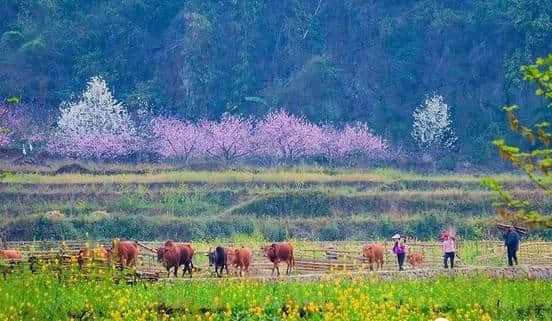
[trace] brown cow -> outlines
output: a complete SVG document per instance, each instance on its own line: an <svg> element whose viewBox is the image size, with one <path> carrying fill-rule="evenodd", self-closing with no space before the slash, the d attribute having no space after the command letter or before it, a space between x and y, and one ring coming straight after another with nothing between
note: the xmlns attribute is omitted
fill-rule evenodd
<svg viewBox="0 0 552 321"><path fill-rule="evenodd" d="M234 265L235 259L235 248L231 247L225 247L224 250L226 254L227 258L227 262L232 265Z"/></svg>
<svg viewBox="0 0 552 321"><path fill-rule="evenodd" d="M121 265L121 269L127 266L136 266L137 257L139 252L139 247L135 242L131 241L125 241L113 240L111 249L107 250L108 257L109 262L115 254L117 262Z"/></svg>
<svg viewBox="0 0 552 321"><path fill-rule="evenodd" d="M171 276L170 275L170 269L174 267L174 276L177 277L178 269L180 265L180 250L177 246L174 245L170 246L163 246L158 249L158 261L163 262L167 270L167 277Z"/></svg>
<svg viewBox="0 0 552 321"><path fill-rule="evenodd" d="M265 254L274 265L272 271L271 275L273 275L275 268L279 277L280 274L278 265L280 261L285 261L287 264L286 274L290 274L293 266L295 265L295 262L293 254L293 247L290 243L285 242L281 243L274 243L268 246L261 247Z"/></svg>
<svg viewBox="0 0 552 321"><path fill-rule="evenodd" d="M192 259L195 252L193 248L190 244L184 243L182 244L178 244L177 246L180 250L180 265L184 265L184 269L182 275L183 276L185 275L186 271L188 271L190 275L190 279L192 276L192 272L193 268L194 268Z"/></svg>
<svg viewBox="0 0 552 321"><path fill-rule="evenodd" d="M384 261L384 246L380 244L368 244L363 247L363 255L368 261L370 269L370 271L373 271L373 265L374 261L376 263L376 267L380 269L380 271L383 267Z"/></svg>
<svg viewBox="0 0 552 321"><path fill-rule="evenodd" d="M8 273L12 272L14 269L16 265L20 265L22 261L22 255L19 251L15 250L0 250L0 262L4 260L8 261L9 265L4 266L0 266L1 268L4 279L6 279Z"/></svg>
<svg viewBox="0 0 552 321"><path fill-rule="evenodd" d="M407 256L407 260L410 265L414 268L419 267L423 264L424 258L422 254L418 253L412 253L408 255Z"/></svg>
<svg viewBox="0 0 552 321"><path fill-rule="evenodd" d="M15 250L11 250L7 249L8 250L0 250L0 259L3 259L8 260L13 262L17 262L21 261L23 257L21 253L19 251Z"/></svg>
<svg viewBox="0 0 552 321"><path fill-rule="evenodd" d="M248 269L250 264L252 260L252 253L251 249L242 247L243 248L235 249L233 263L236 267L237 268L239 268L239 276L243 276L243 272L241 271L245 271L246 275L249 276L249 271Z"/></svg>
<svg viewBox="0 0 552 321"><path fill-rule="evenodd" d="M179 249L179 253L180 257L179 265L184 265L184 268L182 276L184 276L187 270L192 278L192 271L194 267L192 259L195 252L193 248L190 243L177 243L170 240L165 242L165 247L175 247Z"/></svg>

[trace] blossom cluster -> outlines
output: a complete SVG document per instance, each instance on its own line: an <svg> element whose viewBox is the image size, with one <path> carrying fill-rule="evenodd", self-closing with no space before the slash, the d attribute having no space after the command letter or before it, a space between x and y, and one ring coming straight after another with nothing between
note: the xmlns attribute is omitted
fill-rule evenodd
<svg viewBox="0 0 552 321"><path fill-rule="evenodd" d="M11 141L15 133L19 131L23 126L23 117L21 112L19 106L8 106L0 104L0 146L8 145Z"/></svg>
<svg viewBox="0 0 552 321"><path fill-rule="evenodd" d="M254 159L264 158L291 162L303 159L320 156L332 161L336 161L359 157L371 159L387 158L389 148L383 139L373 134L365 124L361 123L349 125L342 129L338 129L330 126L320 126L311 123L303 118L292 115L282 110L269 114L261 120L256 122L251 119L237 116L225 116L219 121L203 121L196 123L192 123L169 118L157 118L153 120L153 135L154 139L151 145L155 152L166 158L176 158L187 160L194 158L212 158L227 162L245 158Z"/></svg>
<svg viewBox="0 0 552 321"><path fill-rule="evenodd" d="M89 82L87 88L77 101L62 103L60 108L61 114L57 124L57 129L47 140L47 153L67 157L109 159L123 157L139 152L156 153L160 158L188 161L192 159L214 159L227 163L247 159L292 162L321 156L331 162L349 161L355 159L380 159L389 156L389 149L385 141L371 132L367 125L362 123L350 124L341 129L314 124L305 119L282 110L275 111L258 120L231 115L225 115L219 120L202 120L195 123L168 117L154 117L140 114L133 118L124 105L114 98L105 81L100 77L93 77Z"/></svg>
<svg viewBox="0 0 552 321"><path fill-rule="evenodd" d="M128 155L144 147L144 141L136 132L135 125L125 107L113 97L104 79L100 77L93 77L89 82L86 90L77 102L64 102L61 106L61 115L58 121L58 129L49 139L47 145L48 152L52 154L72 157L108 159Z"/></svg>
<svg viewBox="0 0 552 321"><path fill-rule="evenodd" d="M413 115L413 122L412 135L414 139L418 144L420 148L424 150L439 149L439 148L450 149L453 147L457 140L452 127L452 120L449 111L449 106L444 102L444 98L439 95L434 95L425 99L424 103L414 110Z"/></svg>

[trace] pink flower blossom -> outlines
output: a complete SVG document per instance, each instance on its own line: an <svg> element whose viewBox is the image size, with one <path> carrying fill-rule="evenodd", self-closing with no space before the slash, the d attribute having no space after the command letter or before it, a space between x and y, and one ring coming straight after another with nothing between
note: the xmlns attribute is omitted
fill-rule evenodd
<svg viewBox="0 0 552 321"><path fill-rule="evenodd" d="M10 144L15 133L21 130L23 126L24 119L20 111L22 109L21 105L17 105L5 106L0 105L0 146L2 146Z"/></svg>
<svg viewBox="0 0 552 321"><path fill-rule="evenodd" d="M298 158L315 155L320 152L320 145L323 135L323 131L319 126L309 123L303 118L288 114L286 111L280 110L267 115L257 126L256 131L255 140L259 148L257 152L259 155L272 157L281 159L291 162Z"/></svg>
<svg viewBox="0 0 552 321"><path fill-rule="evenodd" d="M253 132L253 120L235 116L224 116L219 122L209 121L205 121L201 122L200 126L204 133L205 137L205 151L210 156L228 162L250 155L254 151Z"/></svg>
<svg viewBox="0 0 552 321"><path fill-rule="evenodd" d="M333 161L343 160L352 157L362 157L366 159L372 159L385 158L387 151L387 145L381 138L372 134L366 124L362 123L358 123L354 125L347 125L344 129L340 130L330 127L324 128L324 132L323 139L321 144L322 154L329 159Z"/></svg>
<svg viewBox="0 0 552 321"><path fill-rule="evenodd" d="M143 141L138 137L124 133L120 134L114 134L103 133L99 134L93 134L81 136L56 136L48 142L47 147L48 152L52 154L57 155L79 158L111 159L128 155L145 147Z"/></svg>
<svg viewBox="0 0 552 321"><path fill-rule="evenodd" d="M206 137L204 130L195 124L170 118L159 117L152 120L152 129L154 138L153 150L162 156L167 158L171 157L180 158L186 161L196 156L203 155L206 151Z"/></svg>

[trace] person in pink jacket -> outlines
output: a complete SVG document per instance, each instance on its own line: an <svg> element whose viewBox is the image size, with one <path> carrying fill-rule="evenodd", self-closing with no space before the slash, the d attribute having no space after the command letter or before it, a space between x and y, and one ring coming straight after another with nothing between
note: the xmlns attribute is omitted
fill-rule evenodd
<svg viewBox="0 0 552 321"><path fill-rule="evenodd" d="M444 269L448 268L448 261L450 258L450 267L454 269L454 263L456 248L455 240L454 236L449 236L449 234L444 232L443 237L443 244L442 244L444 256Z"/></svg>
<svg viewBox="0 0 552 321"><path fill-rule="evenodd" d="M406 252L405 238L400 236L398 233L391 238L394 240L394 245L392 249L392 252L397 255L397 259L399 267L399 271L403 271L403 266L405 258Z"/></svg>

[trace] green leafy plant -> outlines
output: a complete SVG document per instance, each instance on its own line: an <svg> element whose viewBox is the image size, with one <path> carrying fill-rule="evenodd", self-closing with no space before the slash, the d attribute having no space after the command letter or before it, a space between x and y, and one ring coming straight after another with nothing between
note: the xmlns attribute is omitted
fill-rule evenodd
<svg viewBox="0 0 552 321"><path fill-rule="evenodd" d="M503 107L506 112L511 130L527 140L529 144L527 148L508 144L503 138L492 142L498 148L501 158L508 161L525 173L538 189L542 191L547 198L552 194L552 149L550 145L552 135L550 131L550 120L552 105L552 53L545 58L538 58L534 64L521 67L524 79L537 84L536 95L545 97L549 101L544 112L544 119L531 127L524 126L516 116L517 105ZM503 186L493 179L486 179L482 182L498 193L500 200L493 204L498 210L500 217L508 221L517 222L533 227L539 227L552 228L552 216L548 213L542 213L535 209L530 201L517 198L509 192L504 190Z"/></svg>

